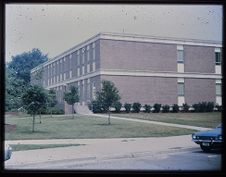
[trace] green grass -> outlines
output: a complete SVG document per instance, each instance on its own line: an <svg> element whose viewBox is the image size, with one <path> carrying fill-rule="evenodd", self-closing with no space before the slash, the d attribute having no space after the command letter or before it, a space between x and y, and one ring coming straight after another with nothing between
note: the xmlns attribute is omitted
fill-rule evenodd
<svg viewBox="0 0 226 177"><path fill-rule="evenodd" d="M42 149L51 148L64 147L75 146L79 146L83 144L10 144L11 148L12 146L13 151L20 151L29 150Z"/></svg>
<svg viewBox="0 0 226 177"><path fill-rule="evenodd" d="M70 117L66 116L55 116L52 118L48 116L42 118L42 124L39 123L39 119L37 116L35 127L35 131L36 132L32 133L32 117L7 117L5 122L9 124L14 124L17 126L14 132L5 133L6 140L14 140L37 139L64 139L97 138L123 138L146 137L153 137L172 136L190 134L195 131L194 130L172 127L156 125L144 123L134 122L123 120L119 120L111 119L111 125L107 125L107 118L100 118L92 116L82 116L76 115L74 119Z"/></svg>
<svg viewBox="0 0 226 177"><path fill-rule="evenodd" d="M138 113L130 113L112 114L112 115L120 117L134 118L146 120L157 121L169 123L181 124L186 125L196 126L203 127L212 128L216 127L219 123L221 123L222 118L222 114L218 112L204 113L145 113L142 112Z"/></svg>

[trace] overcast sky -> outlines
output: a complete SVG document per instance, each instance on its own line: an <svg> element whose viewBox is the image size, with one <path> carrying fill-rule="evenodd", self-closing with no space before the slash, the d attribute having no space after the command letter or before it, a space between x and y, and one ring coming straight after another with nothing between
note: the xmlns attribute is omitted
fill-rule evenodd
<svg viewBox="0 0 226 177"><path fill-rule="evenodd" d="M85 4L69 5L50 5L34 4L30 5L26 4L10 4L6 6L5 24L6 31L5 35L6 43L6 61L10 61L11 57L26 51L30 51L34 48L39 48L44 54L48 54L49 58L51 58L95 35L100 32L110 32L147 35L154 36L209 40L222 41L222 23L223 7L219 5L141 5L137 4L131 5L103 5Z"/></svg>

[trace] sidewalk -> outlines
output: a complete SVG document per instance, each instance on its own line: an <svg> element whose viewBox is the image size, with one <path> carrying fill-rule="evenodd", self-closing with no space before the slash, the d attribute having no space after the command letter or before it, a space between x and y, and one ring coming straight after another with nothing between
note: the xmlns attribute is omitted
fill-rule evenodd
<svg viewBox="0 0 226 177"><path fill-rule="evenodd" d="M136 122L148 123L160 125L175 127L182 128L191 129L201 131L211 130L211 128L206 128L194 126L184 125L178 124L168 123L155 121L145 120L138 119L132 118L125 118L121 117L111 116L111 118L120 120L124 120ZM102 117L106 118L109 116L105 115L97 114L92 114L92 116Z"/></svg>
<svg viewBox="0 0 226 177"><path fill-rule="evenodd" d="M26 165L46 162L57 161L72 160L76 162L87 160L94 160L113 159L124 158L137 157L162 153L170 151L171 152L186 149L199 147L195 143L191 141L191 135L184 135L182 136L165 137L151 138L126 138L104 139L91 139L57 140L41 140L19 141L15 141L13 143L33 144L37 143L38 144L52 144L69 143L84 144L86 145L79 146L65 147L44 149L13 152L11 159L5 162L6 168L21 166L25 165L24 168L26 168ZM6 141L11 145L13 141Z"/></svg>

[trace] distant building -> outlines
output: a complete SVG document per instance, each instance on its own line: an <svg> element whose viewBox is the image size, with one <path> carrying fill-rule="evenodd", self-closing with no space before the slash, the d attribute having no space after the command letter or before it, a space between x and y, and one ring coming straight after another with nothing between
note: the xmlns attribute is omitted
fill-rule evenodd
<svg viewBox="0 0 226 177"><path fill-rule="evenodd" d="M105 33L100 33L93 37L38 66L31 71L31 82L34 84L39 82L47 89L52 89L56 90L58 102L58 106L67 110L67 105L63 99L63 94L69 86L74 85L78 87L80 96L80 104L85 105L95 98L95 93L101 89L101 80L109 80L114 82L119 91L122 103L129 102L127 103L140 102L142 105L158 103L171 105L174 104L182 105L184 103L192 104L204 101L212 101L221 105L222 104L221 85L222 81L221 64L222 43L212 41L190 40L185 39L169 38L163 38L147 36L119 34ZM37 79L37 72L42 75L42 80Z"/></svg>

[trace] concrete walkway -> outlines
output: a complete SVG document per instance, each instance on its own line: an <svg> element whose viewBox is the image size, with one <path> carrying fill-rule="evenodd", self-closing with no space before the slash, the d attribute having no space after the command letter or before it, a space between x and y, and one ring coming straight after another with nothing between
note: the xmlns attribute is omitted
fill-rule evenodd
<svg viewBox="0 0 226 177"><path fill-rule="evenodd" d="M110 159L129 158L146 156L150 156L161 153L174 152L187 149L194 148L199 149L198 145L191 141L191 135L184 135L182 136L165 137L151 138L124 138L102 139L81 139L49 140L37 140L11 141L6 141L10 144L18 143L29 144L61 144L59 143L67 144L65 143L85 144L80 146L62 147L45 149L18 151L13 152L11 159L5 162L6 169L15 168L22 169L35 164L49 162L64 161L68 161L72 160L75 162L87 161L92 160L103 160Z"/></svg>
<svg viewBox="0 0 226 177"><path fill-rule="evenodd" d="M194 126L184 125L178 124L168 123L155 121L145 120L138 119L132 118L127 118L121 117L111 116L111 118L120 120L124 120L136 122L147 123L151 124L155 124L159 125L168 126L182 128L191 129L201 131L211 130L211 128L207 128ZM92 114L92 116L101 117L107 118L108 116L109 115L96 114Z"/></svg>

